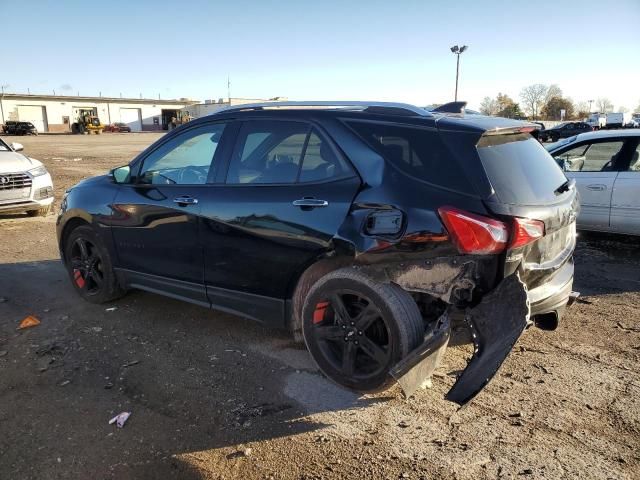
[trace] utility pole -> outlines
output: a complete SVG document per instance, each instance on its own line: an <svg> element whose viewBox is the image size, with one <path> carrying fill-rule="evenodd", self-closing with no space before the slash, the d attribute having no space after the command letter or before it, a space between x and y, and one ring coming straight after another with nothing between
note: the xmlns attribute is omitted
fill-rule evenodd
<svg viewBox="0 0 640 480"><path fill-rule="evenodd" d="M591 110L592 103L595 101L592 99L587 101L589 102L589 113L592 113Z"/></svg>
<svg viewBox="0 0 640 480"><path fill-rule="evenodd" d="M231 106L231 86L230 77L228 76L227 86L228 88L228 96L229 106Z"/></svg>
<svg viewBox="0 0 640 480"><path fill-rule="evenodd" d="M455 92L454 101L457 102L458 92L459 70L460 56L463 52L467 50L468 46L464 45L462 47L458 47L458 44L450 48L451 52L457 56L456 67L456 75Z"/></svg>
<svg viewBox="0 0 640 480"><path fill-rule="evenodd" d="M0 123L4 124L5 120L3 108L3 103L2 103L5 91L5 88L9 88L9 84L2 84L4 85L0 85L0 114L2 118Z"/></svg>

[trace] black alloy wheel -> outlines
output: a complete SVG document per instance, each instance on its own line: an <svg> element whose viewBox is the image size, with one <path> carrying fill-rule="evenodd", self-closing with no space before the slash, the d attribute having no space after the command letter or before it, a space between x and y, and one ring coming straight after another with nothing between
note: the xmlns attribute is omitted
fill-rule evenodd
<svg viewBox="0 0 640 480"><path fill-rule="evenodd" d="M109 254L99 238L90 226L84 225L76 228L69 233L64 244L64 258L68 273L75 290L86 300L95 303L103 303L111 301L124 295L125 291L120 285L114 272Z"/></svg>
<svg viewBox="0 0 640 480"><path fill-rule="evenodd" d="M339 290L315 305L312 334L317 341L320 350L327 361L344 376L358 378L374 376L387 368L391 355L390 332L378 308L365 296L349 290Z"/></svg>
<svg viewBox="0 0 640 480"><path fill-rule="evenodd" d="M303 310L303 334L310 353L325 375L340 385L362 392L382 391L394 381L388 374L389 370L423 341L424 327L419 310L412 297L397 285L377 283L358 271L346 268L332 272L318 281L308 294Z"/></svg>
<svg viewBox="0 0 640 480"><path fill-rule="evenodd" d="M77 288L85 291L89 295L96 295L104 285L104 280L103 263L98 249L92 242L87 239L82 237L77 237L71 247L71 256L69 260L73 275L74 282Z"/></svg>

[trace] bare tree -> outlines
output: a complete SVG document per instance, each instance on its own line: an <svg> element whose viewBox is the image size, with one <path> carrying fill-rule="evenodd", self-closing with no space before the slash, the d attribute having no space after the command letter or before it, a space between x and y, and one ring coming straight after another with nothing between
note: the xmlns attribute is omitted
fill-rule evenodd
<svg viewBox="0 0 640 480"><path fill-rule="evenodd" d="M563 97L563 93L559 86L556 84L551 84L547 89L547 91L545 95L545 103L547 103L553 98L561 98Z"/></svg>
<svg viewBox="0 0 640 480"><path fill-rule="evenodd" d="M480 112L485 115L496 115L499 110L499 106L496 100L489 97L485 97L482 101L480 105Z"/></svg>
<svg viewBox="0 0 640 480"><path fill-rule="evenodd" d="M629 110L628 108L623 106L619 106L617 110L617 112L625 113L629 112Z"/></svg>
<svg viewBox="0 0 640 480"><path fill-rule="evenodd" d="M548 91L548 87L542 84L535 84L523 88L520 94L520 97L523 101L525 112L531 116L535 120L537 119L538 113L544 104L546 96Z"/></svg>
<svg viewBox="0 0 640 480"><path fill-rule="evenodd" d="M582 102L578 102L575 106L575 110L574 115L576 119L586 119L589 115L590 114L589 109L589 103L585 101L580 101Z"/></svg>
<svg viewBox="0 0 640 480"><path fill-rule="evenodd" d="M600 113L608 113L613 111L613 106L612 102L607 98L605 97L601 97L596 100L596 105Z"/></svg>

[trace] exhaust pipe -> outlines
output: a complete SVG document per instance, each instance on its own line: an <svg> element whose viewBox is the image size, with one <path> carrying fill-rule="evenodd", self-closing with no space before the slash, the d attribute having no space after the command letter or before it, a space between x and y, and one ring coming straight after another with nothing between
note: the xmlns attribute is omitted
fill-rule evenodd
<svg viewBox="0 0 640 480"><path fill-rule="evenodd" d="M552 312L536 315L533 318L534 325L539 328L543 330L550 331L557 329L559 323L559 319L558 312L554 311Z"/></svg>

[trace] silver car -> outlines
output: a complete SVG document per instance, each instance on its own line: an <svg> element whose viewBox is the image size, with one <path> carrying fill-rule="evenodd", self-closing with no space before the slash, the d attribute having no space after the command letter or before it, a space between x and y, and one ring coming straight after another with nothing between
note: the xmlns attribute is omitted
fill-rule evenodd
<svg viewBox="0 0 640 480"><path fill-rule="evenodd" d="M568 179L575 179L580 196L581 210L577 223L577 229L636 235L640 235L640 130L617 130L589 132L561 140L545 147L563 169Z"/></svg>

